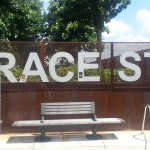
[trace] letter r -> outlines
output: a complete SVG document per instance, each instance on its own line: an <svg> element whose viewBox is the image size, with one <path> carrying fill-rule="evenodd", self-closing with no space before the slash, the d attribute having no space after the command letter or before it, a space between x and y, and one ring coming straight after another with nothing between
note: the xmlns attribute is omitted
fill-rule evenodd
<svg viewBox="0 0 150 150"><path fill-rule="evenodd" d="M0 54L0 58L4 58L8 59L8 64L4 65L0 65L0 71L2 71L9 80L10 82L14 82L14 83L18 82L10 70L12 68L15 66L16 60L14 56L15 55L10 54L12 53L1 52Z"/></svg>

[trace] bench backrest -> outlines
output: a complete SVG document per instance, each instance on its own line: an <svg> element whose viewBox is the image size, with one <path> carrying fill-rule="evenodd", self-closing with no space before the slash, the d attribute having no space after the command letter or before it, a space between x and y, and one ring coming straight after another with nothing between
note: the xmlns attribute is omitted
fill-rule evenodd
<svg viewBox="0 0 150 150"><path fill-rule="evenodd" d="M95 103L93 102L62 102L58 103L41 103L41 115L53 115L68 114L95 114Z"/></svg>

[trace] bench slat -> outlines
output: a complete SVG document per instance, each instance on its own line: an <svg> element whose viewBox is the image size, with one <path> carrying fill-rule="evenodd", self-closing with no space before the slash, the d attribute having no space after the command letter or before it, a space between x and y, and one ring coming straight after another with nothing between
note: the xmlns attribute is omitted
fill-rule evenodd
<svg viewBox="0 0 150 150"><path fill-rule="evenodd" d="M68 109L68 108L72 109L70 108L75 109L84 109L82 108L86 109L90 109L89 108L91 109L91 105L90 106L88 105L81 105L75 106L77 105L73 106L72 105L70 106L57 106L53 105L53 106L46 105L44 106L48 109L54 109L52 108L61 109L61 108Z"/></svg>
<svg viewBox="0 0 150 150"><path fill-rule="evenodd" d="M120 123L124 123L125 121L123 119L117 118L98 118L97 121L93 121L92 119L66 119L50 120L44 120L44 121L42 124L40 120L32 120L28 121L30 120L24 121L16 121L11 125L14 127L30 126L51 126L55 125L53 126L58 125L78 125L82 124L82 125L86 124L84 125L90 125L88 124L92 125L105 124L109 124L116 123L116 124Z"/></svg>
<svg viewBox="0 0 150 150"><path fill-rule="evenodd" d="M55 115L66 114L70 115L68 114L90 114L91 111L60 111L54 112L50 111L52 112L46 112L43 114L48 115Z"/></svg>
<svg viewBox="0 0 150 150"><path fill-rule="evenodd" d="M41 106L41 114L44 115L50 115L59 114L57 115L62 114L91 114L95 113L95 107L94 102L62 102L60 103L42 103Z"/></svg>
<svg viewBox="0 0 150 150"><path fill-rule="evenodd" d="M58 106L61 105L92 105L90 104L95 102L59 102L57 103L43 103L46 105L54 105Z"/></svg>
<svg viewBox="0 0 150 150"><path fill-rule="evenodd" d="M45 111L47 112L47 111L49 112L53 111L51 112L57 111L55 112L59 111L57 112L62 111L67 111L65 112L70 111L89 111L89 114L91 112L91 108L58 108L60 109L54 108L50 108L50 109L46 107Z"/></svg>

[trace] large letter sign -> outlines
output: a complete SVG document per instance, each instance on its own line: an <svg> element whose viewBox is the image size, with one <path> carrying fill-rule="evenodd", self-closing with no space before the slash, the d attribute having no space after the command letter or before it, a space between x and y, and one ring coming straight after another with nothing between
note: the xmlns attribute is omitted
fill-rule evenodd
<svg viewBox="0 0 150 150"><path fill-rule="evenodd" d="M72 79L72 78L74 74L74 73L69 71L67 75L63 77L58 76L56 73L55 66L57 62L58 59L62 57L65 57L67 59L69 60L67 61L74 62L74 59L71 54L70 54L66 52L59 52L55 54L54 54L51 59L49 63L49 72L51 76L55 81L60 82L67 82Z"/></svg>
<svg viewBox="0 0 150 150"><path fill-rule="evenodd" d="M124 54L120 56L120 62L123 66L132 70L134 70L134 75L132 76L128 76L123 72L125 71L118 71L119 75L120 78L125 81L135 81L139 79L141 75L141 71L140 67L134 64L127 61L126 60L127 57L132 57L136 60L134 61L141 61L141 59L139 55L139 54L132 52L127 52L129 53L124 53Z"/></svg>
<svg viewBox="0 0 150 150"><path fill-rule="evenodd" d="M91 82L100 81L100 76L90 76L85 75L86 68L87 69L97 69L98 71L98 63L94 62L94 63L91 61L96 61L99 56L99 52L78 52L78 64L75 65L78 65L78 81L81 82L86 82L93 81ZM49 82L47 75L45 71L38 55L36 52L31 52L28 58L21 76L19 82L27 82L28 75L29 76L38 76L40 77L42 82ZM140 78L142 73L140 67L132 62L129 62L126 58L131 57L136 61L141 61L141 58L139 54L135 52L129 52L122 54L120 57L120 63L123 67L121 68L128 68L134 71L134 74L130 76L126 74L124 70L118 72L119 77L124 81L131 82L136 81ZM66 75L62 77L63 76L59 76L56 72L56 67L57 63L60 66L58 59L63 57L67 59L69 63L70 61L74 63L74 59L72 55L66 52L59 52L54 54L51 58L48 63L49 67L49 73L52 78L57 82L68 82L73 78L74 74L74 72L68 71ZM16 83L18 82L14 75L11 71L12 68L15 67L16 60L13 54L5 52L0 52L0 58L3 62L3 59L8 60L0 64L0 72L1 70L11 83ZM150 59L150 52L144 52L144 58ZM32 69L32 64L35 64L36 68ZM7 64L3 64L6 63L7 61ZM112 59L114 58L109 58Z"/></svg>
<svg viewBox="0 0 150 150"><path fill-rule="evenodd" d="M45 72L42 65L38 55L37 53L30 53L28 58L24 69L22 75L24 75L24 76L23 80L22 78L20 78L20 82L26 82L26 81L29 75L30 76L36 76L36 75L40 76L42 81L45 82L49 82ZM31 70L31 65L32 67L33 61L35 63L37 70Z"/></svg>
<svg viewBox="0 0 150 150"><path fill-rule="evenodd" d="M100 77L99 76L95 77L97 76L85 76L84 71L86 69L98 69L98 64L89 64L87 63L86 65L85 60L86 56L88 58L99 57L99 53L97 52L79 52L78 55L78 81L100 81Z"/></svg>
<svg viewBox="0 0 150 150"><path fill-rule="evenodd" d="M14 83L17 82L18 82L12 73L9 69L13 68L15 65L16 61L15 57L11 54L10 53L0 52L0 58L4 58L8 59L8 64L6 65L0 65L0 69L5 75L9 80L9 81Z"/></svg>

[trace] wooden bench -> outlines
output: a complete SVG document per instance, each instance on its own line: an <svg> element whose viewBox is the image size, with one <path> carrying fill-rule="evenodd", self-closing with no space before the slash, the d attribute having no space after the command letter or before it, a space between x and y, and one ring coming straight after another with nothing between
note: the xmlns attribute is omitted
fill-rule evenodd
<svg viewBox="0 0 150 150"><path fill-rule="evenodd" d="M97 135L97 126L101 124L123 123L125 122L123 119L119 118L97 118L95 112L95 103L93 102L62 102L58 103L42 103L41 106L41 120L30 120L20 121L16 121L11 125L14 127L33 126L35 126L40 127L41 133L41 138L44 139L45 137L45 130L48 126L49 128L53 127L57 127L61 128L62 127L67 126L67 128L73 126L78 126L80 129L80 126L85 126L83 127L89 126L92 130L92 137L96 137ZM70 119L49 119L45 120L45 116L49 115L47 116L52 115L69 115L70 117ZM83 115L85 114L89 114L91 116L88 118L73 119L72 115Z"/></svg>

